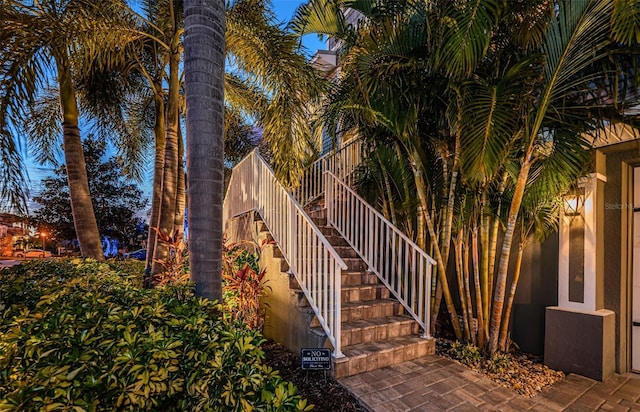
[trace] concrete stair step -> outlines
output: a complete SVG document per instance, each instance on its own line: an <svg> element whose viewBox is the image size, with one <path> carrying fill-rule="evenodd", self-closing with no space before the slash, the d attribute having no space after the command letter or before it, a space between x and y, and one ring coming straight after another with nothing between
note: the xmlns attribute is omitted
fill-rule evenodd
<svg viewBox="0 0 640 412"><path fill-rule="evenodd" d="M314 222L318 226L326 226L326 221L327 216L326 209L319 209L315 210L312 210L307 212L307 214ZM325 223L321 224L321 225L315 222L316 219L320 221L324 221Z"/></svg>
<svg viewBox="0 0 640 412"><path fill-rule="evenodd" d="M358 285L343 285L341 295L343 305L350 303L359 302L370 301L382 299L389 299L390 293L388 289L382 284L362 284Z"/></svg>
<svg viewBox="0 0 640 412"><path fill-rule="evenodd" d="M353 272L358 271L366 271L368 267L368 266L361 258L357 257L343 257L341 256L343 261L347 266L348 267L347 271Z"/></svg>
<svg viewBox="0 0 640 412"><path fill-rule="evenodd" d="M403 336L411 336L419 334L419 326L416 321L408 316L396 316L384 317L373 319L359 320L342 324L341 337L342 346L345 347L374 342L379 342ZM318 334L325 333L319 324L318 326L312 327L313 333Z"/></svg>
<svg viewBox="0 0 640 412"><path fill-rule="evenodd" d="M354 272L343 271L341 274L341 282L342 286L374 285L380 284L378 277L374 274L364 271L358 271ZM291 275L290 277L289 286L292 289L302 289L301 286L295 276ZM282 262L281 265L282 268Z"/></svg>
<svg viewBox="0 0 640 412"><path fill-rule="evenodd" d="M367 270L368 266L363 260L358 257L342 257L342 259L347 266L347 272L362 272ZM314 270L314 268L321 268L322 261L318 258L309 258L303 261L303 263L309 270Z"/></svg>
<svg viewBox="0 0 640 412"><path fill-rule="evenodd" d="M341 276L342 285L345 286L367 285L376 284L380 283L378 277L374 274L370 272L366 271L342 271Z"/></svg>
<svg viewBox="0 0 640 412"><path fill-rule="evenodd" d="M333 247L341 258L345 259L346 258L359 258L359 257L356 251L350 246L341 245L335 246L332 245Z"/></svg>
<svg viewBox="0 0 640 412"><path fill-rule="evenodd" d="M341 318L342 322L351 322L366 319L374 319L393 316L403 315L405 312L403 307L396 299L380 299L366 302L360 302L344 303L341 308L342 317Z"/></svg>
<svg viewBox="0 0 640 412"><path fill-rule="evenodd" d="M334 227L330 226L318 226L318 228L325 237L340 237L341 239L341 236L337 230Z"/></svg>
<svg viewBox="0 0 640 412"><path fill-rule="evenodd" d="M419 325L411 318L407 316L393 316L373 319L366 319L344 323L342 326L342 344L344 347L353 345L383 341L392 338L403 336L417 335L419 332Z"/></svg>
<svg viewBox="0 0 640 412"><path fill-rule="evenodd" d="M367 302L358 302L343 304L341 308L341 319L342 323L351 323L364 320L376 320L382 318L390 318L396 316L401 316L405 315L405 311L401 304L396 299L380 299ZM312 327L320 327L320 323L317 317L314 317L309 326Z"/></svg>
<svg viewBox="0 0 640 412"><path fill-rule="evenodd" d="M390 292L383 284L360 284L358 285L343 285L341 292L341 302L343 306L350 303L359 303L380 300L385 300L390 298ZM304 295L304 292L298 288L292 288L290 292L298 295L297 301L299 306L310 306Z"/></svg>
<svg viewBox="0 0 640 412"><path fill-rule="evenodd" d="M349 246L348 242L345 239L338 235L326 235L325 233L325 237L329 243L330 244L335 248L336 247L345 246Z"/></svg>
<svg viewBox="0 0 640 412"><path fill-rule="evenodd" d="M316 226L320 228L320 227L324 227L327 226L327 218L325 217L312 217L311 219Z"/></svg>
<svg viewBox="0 0 640 412"><path fill-rule="evenodd" d="M308 214L309 211L322 210L326 210L324 196L320 196L315 199L305 206L305 210L306 210Z"/></svg>
<svg viewBox="0 0 640 412"><path fill-rule="evenodd" d="M390 316L381 318L365 319L348 322L342 324L342 346L357 345L361 343L377 342L400 336L418 335L419 327L417 322L408 316Z"/></svg>
<svg viewBox="0 0 640 412"><path fill-rule="evenodd" d="M348 346L343 347L344 358L334 359L333 373L336 378L342 378L412 360L423 356L430 355L435 353L435 338L424 339L417 336L400 336L382 341Z"/></svg>

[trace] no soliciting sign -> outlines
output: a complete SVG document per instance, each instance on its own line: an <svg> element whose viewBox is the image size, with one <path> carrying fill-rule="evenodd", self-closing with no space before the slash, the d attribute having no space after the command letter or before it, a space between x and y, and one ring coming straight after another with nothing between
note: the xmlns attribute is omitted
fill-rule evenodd
<svg viewBox="0 0 640 412"><path fill-rule="evenodd" d="M302 369L323 370L327 370L331 369L331 354L330 349L303 348L301 351L301 357Z"/></svg>

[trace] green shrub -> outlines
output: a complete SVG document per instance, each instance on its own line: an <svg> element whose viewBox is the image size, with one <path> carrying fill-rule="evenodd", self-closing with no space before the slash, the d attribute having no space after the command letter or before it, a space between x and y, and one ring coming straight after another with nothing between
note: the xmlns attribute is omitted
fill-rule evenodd
<svg viewBox="0 0 640 412"><path fill-rule="evenodd" d="M467 365L478 365L482 360L482 354L477 346L473 345L469 343L464 343L456 341L451 346L448 352L452 357Z"/></svg>
<svg viewBox="0 0 640 412"><path fill-rule="evenodd" d="M0 411L62 410L85 411L117 410L192 411L218 410L246 411L251 410L274 411L305 410L310 408L297 394L294 386L281 380L277 372L262 364L264 354L260 348L263 339L257 332L229 325L222 321L219 305L194 296L188 285L169 286L150 290L141 288L141 274L126 273L112 264L76 260L72 261L26 263L2 272L3 284L0 290L0 306L4 308L0 326Z"/></svg>
<svg viewBox="0 0 640 412"><path fill-rule="evenodd" d="M167 248L167 257L155 260L161 267L161 271L151 276L150 281L153 286L164 286L168 284L184 284L189 282L189 260L188 249L181 233L175 229L168 235L154 229L157 233L157 240Z"/></svg>
<svg viewBox="0 0 640 412"><path fill-rule="evenodd" d="M224 312L230 319L243 323L248 329L262 330L265 320L265 308L269 304L261 303L261 299L267 295L270 287L266 285L267 280L265 279L266 271L260 268L261 247L257 243L249 241L226 245L223 249L223 266L222 271Z"/></svg>
<svg viewBox="0 0 640 412"><path fill-rule="evenodd" d="M485 363L485 368L491 372L497 373L505 371L511 367L512 363L512 357L508 354L502 353L498 353L494 354L491 358L487 359Z"/></svg>

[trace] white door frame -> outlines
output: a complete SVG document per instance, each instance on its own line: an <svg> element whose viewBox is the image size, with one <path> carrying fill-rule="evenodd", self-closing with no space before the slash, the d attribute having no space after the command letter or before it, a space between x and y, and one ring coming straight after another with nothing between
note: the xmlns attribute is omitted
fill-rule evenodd
<svg viewBox="0 0 640 412"><path fill-rule="evenodd" d="M631 334L630 338L631 346L630 350L631 354L631 371L640 372L640 167L633 168L633 213L632 260L631 303Z"/></svg>

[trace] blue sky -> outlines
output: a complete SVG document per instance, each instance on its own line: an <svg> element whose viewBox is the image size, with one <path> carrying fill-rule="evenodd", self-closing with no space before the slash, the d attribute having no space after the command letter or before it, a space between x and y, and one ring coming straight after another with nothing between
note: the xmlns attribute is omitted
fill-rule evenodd
<svg viewBox="0 0 640 412"><path fill-rule="evenodd" d="M296 8L301 4L308 2L305 0L304 1L298 0L271 0L274 10L278 17L283 22L288 22L294 13ZM326 42L321 42L316 35L308 35L303 38L303 44L311 55L317 50L326 48Z"/></svg>
<svg viewBox="0 0 640 412"><path fill-rule="evenodd" d="M28 158L26 162L29 177L31 182L30 187L31 196L39 194L40 189L40 180L51 173L52 168L48 166L42 166L34 163L33 159ZM306 2L308 0L271 0L273 9L282 25L286 24L291 18L299 5ZM306 49L306 53L308 57L312 56L316 50L326 48L326 42L320 41L316 35L303 36L303 44ZM35 204L30 204L28 209L33 210ZM89 129L85 127L80 131L86 133Z"/></svg>

